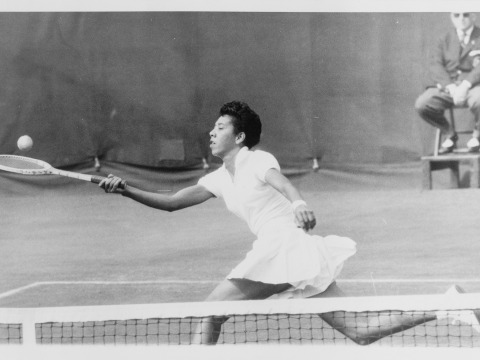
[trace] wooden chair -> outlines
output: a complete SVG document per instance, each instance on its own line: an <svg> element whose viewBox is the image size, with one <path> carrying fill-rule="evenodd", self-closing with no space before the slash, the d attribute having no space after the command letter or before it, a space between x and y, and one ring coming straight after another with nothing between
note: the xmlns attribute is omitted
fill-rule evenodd
<svg viewBox="0 0 480 360"><path fill-rule="evenodd" d="M423 177L422 182L422 189L432 189L432 172L439 170L450 169L450 183L452 188L459 188L460 168L460 163L466 163L469 165L470 177L470 188L476 188L480 187L480 153L469 153L467 148L458 148L453 151L453 153L442 155L438 154L442 141L442 136L441 131L437 129L435 138L435 142L433 155L421 157ZM448 113L450 118L451 124L455 130L455 123L454 110L462 107L455 107L449 109ZM472 135L472 130L455 131L458 135L467 134Z"/></svg>

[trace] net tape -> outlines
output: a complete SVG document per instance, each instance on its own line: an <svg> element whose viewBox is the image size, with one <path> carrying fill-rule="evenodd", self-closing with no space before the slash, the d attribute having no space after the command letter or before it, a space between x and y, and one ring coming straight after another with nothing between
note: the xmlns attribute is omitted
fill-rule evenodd
<svg viewBox="0 0 480 360"><path fill-rule="evenodd" d="M446 296L422 296L370 297L331 299L285 300L268 300L233 302L132 305L23 309L0 309L0 343L75 344L191 344L192 336L199 323L209 316L214 316L213 320L229 317L222 328L218 344L258 343L351 345L355 343L330 326L317 315L330 312L362 327L380 317L385 321L399 316L421 318L432 311L441 310L447 317L429 322L387 336L374 344L394 346L427 346L480 347L480 329L467 323L450 323L448 312L466 312L480 307L480 296L476 294L463 294L453 298Z"/></svg>

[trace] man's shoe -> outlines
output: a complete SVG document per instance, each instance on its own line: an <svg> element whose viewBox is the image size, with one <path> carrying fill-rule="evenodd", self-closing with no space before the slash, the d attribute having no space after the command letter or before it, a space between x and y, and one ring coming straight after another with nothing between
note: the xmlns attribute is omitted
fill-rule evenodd
<svg viewBox="0 0 480 360"><path fill-rule="evenodd" d="M468 152L478 152L480 149L480 142L478 138L477 137L473 137L467 142L467 146Z"/></svg>
<svg viewBox="0 0 480 360"><path fill-rule="evenodd" d="M458 138L457 134L454 134L454 135L446 139L442 144L438 152L439 155L442 155L450 153L455 149Z"/></svg>

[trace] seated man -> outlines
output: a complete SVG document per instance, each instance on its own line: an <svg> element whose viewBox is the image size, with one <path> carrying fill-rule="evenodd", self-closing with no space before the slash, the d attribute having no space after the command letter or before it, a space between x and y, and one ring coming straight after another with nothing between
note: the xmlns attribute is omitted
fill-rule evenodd
<svg viewBox="0 0 480 360"><path fill-rule="evenodd" d="M476 14L471 13L451 13L450 18L455 27L440 39L434 52L430 70L432 82L416 101L415 108L423 120L440 129L446 137L439 150L439 154L444 154L452 152L456 146L458 137L455 130L444 115L445 110L454 106L467 106L474 115L475 119L475 126L472 138L467 142L467 147L470 152L479 151L480 147L479 139L480 135L480 66L477 66L480 53L480 28L475 25Z"/></svg>

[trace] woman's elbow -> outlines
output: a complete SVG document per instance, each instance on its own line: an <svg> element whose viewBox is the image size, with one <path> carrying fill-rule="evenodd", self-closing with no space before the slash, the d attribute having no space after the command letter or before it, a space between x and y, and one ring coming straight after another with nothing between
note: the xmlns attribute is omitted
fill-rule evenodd
<svg viewBox="0 0 480 360"><path fill-rule="evenodd" d="M162 199L162 201L154 201L156 200L151 201L147 201L143 202L143 204L155 209L164 211L169 212L173 212L180 209L181 208L179 204L175 201Z"/></svg>
<svg viewBox="0 0 480 360"><path fill-rule="evenodd" d="M159 209L161 209L168 212L174 212L180 210L184 208L179 202L174 200L171 200L166 203Z"/></svg>
<svg viewBox="0 0 480 360"><path fill-rule="evenodd" d="M181 210L179 208L171 206L170 206L165 209L164 210L171 213L172 212L176 212L174 211Z"/></svg>

